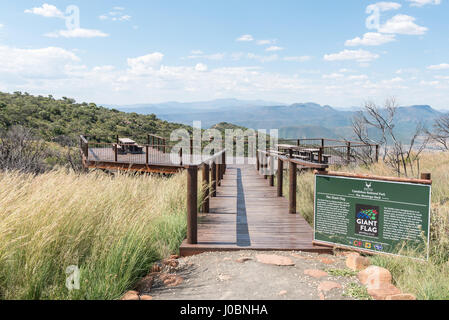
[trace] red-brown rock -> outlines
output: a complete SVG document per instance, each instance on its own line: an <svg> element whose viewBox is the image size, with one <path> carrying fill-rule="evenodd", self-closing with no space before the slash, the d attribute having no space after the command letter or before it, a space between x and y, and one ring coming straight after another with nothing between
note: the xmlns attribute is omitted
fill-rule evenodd
<svg viewBox="0 0 449 320"><path fill-rule="evenodd" d="M139 293L136 291L129 291L125 293L121 299L122 300L139 300Z"/></svg>
<svg viewBox="0 0 449 320"><path fill-rule="evenodd" d="M295 265L293 261L289 258L284 256L277 255L257 254L256 257L257 261L261 263L274 265L281 266L293 266Z"/></svg>
<svg viewBox="0 0 449 320"><path fill-rule="evenodd" d="M164 273L160 275L160 280L168 287L174 287L180 285L183 281L184 280L182 277L172 274L170 274Z"/></svg>
<svg viewBox="0 0 449 320"><path fill-rule="evenodd" d="M410 294L404 293L406 294L400 294L390 295L385 298L385 300L416 300L416 296L412 295L414 294Z"/></svg>
<svg viewBox="0 0 449 320"><path fill-rule="evenodd" d="M372 289L368 289L368 294L374 298L376 300L385 300L387 296L397 295L401 293L399 289L393 285L390 284L386 285L382 286L384 287Z"/></svg>
<svg viewBox="0 0 449 320"><path fill-rule="evenodd" d="M386 269L381 267L375 266L370 266L363 270L358 273L358 278L362 284L366 285L367 288L374 289L381 288L386 285L391 284L392 278L391 273Z"/></svg>
<svg viewBox="0 0 449 320"><path fill-rule="evenodd" d="M357 271L359 271L364 269L370 265L370 260L367 258L355 254L351 254L347 256L346 261L346 266L352 270Z"/></svg>
<svg viewBox="0 0 449 320"><path fill-rule="evenodd" d="M153 300L153 297L148 295L141 295L140 298L140 300Z"/></svg>
<svg viewBox="0 0 449 320"><path fill-rule="evenodd" d="M305 271L304 269L304 274L308 275L315 278L319 278L323 277L328 276L328 273L324 271L316 269L306 269Z"/></svg>
<svg viewBox="0 0 449 320"><path fill-rule="evenodd" d="M236 262L240 263L244 263L253 259L249 257L241 257L237 259Z"/></svg>

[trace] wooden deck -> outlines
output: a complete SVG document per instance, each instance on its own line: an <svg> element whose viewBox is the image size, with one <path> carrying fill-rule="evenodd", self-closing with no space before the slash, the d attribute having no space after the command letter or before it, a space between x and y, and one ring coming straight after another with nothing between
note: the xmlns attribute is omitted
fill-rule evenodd
<svg viewBox="0 0 449 320"><path fill-rule="evenodd" d="M312 245L313 231L311 227L300 214L288 214L289 203L286 198L277 196L275 187L270 187L268 181L261 176L252 165L228 165L221 184L217 189L217 197L211 198L209 213L202 214L199 218L198 227L198 244L189 244L185 240L180 247L180 255L186 256L208 251L251 250L279 250L290 251L295 250L313 252L329 252L329 248Z"/></svg>

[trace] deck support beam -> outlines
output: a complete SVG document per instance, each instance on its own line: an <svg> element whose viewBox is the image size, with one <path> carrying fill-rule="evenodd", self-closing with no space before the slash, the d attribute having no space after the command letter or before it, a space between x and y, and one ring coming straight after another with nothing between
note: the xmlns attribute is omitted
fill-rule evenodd
<svg viewBox="0 0 449 320"><path fill-rule="evenodd" d="M274 187L274 158L275 157L271 156L269 158L269 166L270 180L269 178L270 186Z"/></svg>
<svg viewBox="0 0 449 320"><path fill-rule="evenodd" d="M197 199L198 193L198 166L190 166L187 170L187 243L192 244L197 244L197 214L198 206Z"/></svg>
<svg viewBox="0 0 449 320"><path fill-rule="evenodd" d="M293 162L290 162L289 165L289 213L292 214L296 214L296 201L297 181L297 164Z"/></svg>

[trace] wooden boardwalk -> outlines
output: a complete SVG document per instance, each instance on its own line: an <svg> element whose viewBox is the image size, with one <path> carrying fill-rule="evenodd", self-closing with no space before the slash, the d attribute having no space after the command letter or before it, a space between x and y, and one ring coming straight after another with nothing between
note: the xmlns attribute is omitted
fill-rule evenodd
<svg viewBox="0 0 449 320"><path fill-rule="evenodd" d="M199 215L198 230L198 244L189 244L185 240L180 247L180 254L184 256L210 251L247 250L282 250L289 251L293 250L313 252L329 252L329 248L312 245L313 231L311 227L300 214L288 214L288 200L283 197L277 197L276 188L269 186L269 181L260 176L253 165L228 165L221 184L217 189L217 197L210 198L210 212Z"/></svg>

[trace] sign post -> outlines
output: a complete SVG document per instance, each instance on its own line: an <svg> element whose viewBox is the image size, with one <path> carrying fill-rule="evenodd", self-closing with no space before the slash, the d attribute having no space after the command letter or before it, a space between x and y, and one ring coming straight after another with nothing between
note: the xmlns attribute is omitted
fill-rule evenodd
<svg viewBox="0 0 449 320"><path fill-rule="evenodd" d="M320 172L315 175L314 243L318 244L355 249L373 253L379 253L405 255L415 258L428 259L428 246L430 226L431 181L416 179L399 179L384 177L355 175L340 173L331 173Z"/></svg>

